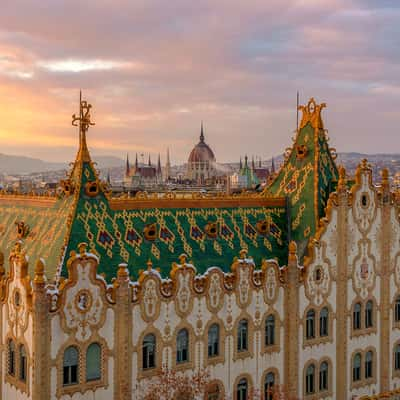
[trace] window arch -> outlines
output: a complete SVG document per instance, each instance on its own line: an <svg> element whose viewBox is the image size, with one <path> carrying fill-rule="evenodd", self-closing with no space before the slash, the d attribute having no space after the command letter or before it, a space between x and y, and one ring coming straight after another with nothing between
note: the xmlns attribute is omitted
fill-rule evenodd
<svg viewBox="0 0 400 400"><path fill-rule="evenodd" d="M97 343L92 343L88 348L86 354L86 380L89 381L97 380L101 379L101 346Z"/></svg>
<svg viewBox="0 0 400 400"><path fill-rule="evenodd" d="M366 304L365 311L365 328L371 328L373 325L373 304L372 300L368 300Z"/></svg>
<svg viewBox="0 0 400 400"><path fill-rule="evenodd" d="M329 369L329 367L328 362L325 361L321 363L319 371L319 389L320 391L324 391L328 390Z"/></svg>
<svg viewBox="0 0 400 400"><path fill-rule="evenodd" d="M352 371L353 382L360 381L361 379L361 355L360 353L356 353L353 358Z"/></svg>
<svg viewBox="0 0 400 400"><path fill-rule="evenodd" d="M183 328L178 332L176 342L176 362L179 363L183 363L189 361L189 334L187 329Z"/></svg>
<svg viewBox="0 0 400 400"><path fill-rule="evenodd" d="M248 392L248 383L246 378L242 378L239 382L237 386L237 400L247 400Z"/></svg>
<svg viewBox="0 0 400 400"><path fill-rule="evenodd" d="M219 355L219 325L215 323L213 324L212 324L208 331L208 357L214 357Z"/></svg>
<svg viewBox="0 0 400 400"><path fill-rule="evenodd" d="M22 381L26 381L27 373L27 359L25 347L24 345L20 345L19 350L19 379Z"/></svg>
<svg viewBox="0 0 400 400"><path fill-rule="evenodd" d="M78 384L78 373L79 357L79 353L78 349L74 346L70 346L65 350L63 360L63 386L69 385Z"/></svg>
<svg viewBox="0 0 400 400"><path fill-rule="evenodd" d="M266 318L265 327L265 345L267 346L274 345L275 343L275 316L271 314Z"/></svg>
<svg viewBox="0 0 400 400"><path fill-rule="evenodd" d="M353 313L353 329L356 330L361 329L361 305L360 303L356 303L354 306Z"/></svg>
<svg viewBox="0 0 400 400"><path fill-rule="evenodd" d="M312 309L308 311L306 315L306 337L307 339L311 339L315 338L315 311Z"/></svg>
<svg viewBox="0 0 400 400"><path fill-rule="evenodd" d="M400 322L400 296L398 296L395 302L394 317L394 318L396 322Z"/></svg>
<svg viewBox="0 0 400 400"><path fill-rule="evenodd" d="M394 355L394 367L396 371L399 371L400 369L400 344L398 344L395 346Z"/></svg>
<svg viewBox="0 0 400 400"><path fill-rule="evenodd" d="M368 351L366 354L365 359L365 377L366 379L374 377L373 376L373 353L372 351Z"/></svg>
<svg viewBox="0 0 400 400"><path fill-rule="evenodd" d="M305 383L305 388L306 394L311 394L315 392L315 366L314 364L310 364L307 368L306 370Z"/></svg>
<svg viewBox="0 0 400 400"><path fill-rule="evenodd" d="M323 337L328 336L329 332L329 325L328 327L329 319L329 311L327 307L323 307L320 313L319 326L319 333L321 337Z"/></svg>
<svg viewBox="0 0 400 400"><path fill-rule="evenodd" d="M238 325L237 340L237 351L244 351L248 350L248 321L245 319L241 319Z"/></svg>
<svg viewBox="0 0 400 400"><path fill-rule="evenodd" d="M156 342L156 338L154 334L148 334L144 337L143 341L142 352L143 359L142 357L142 365L143 369L147 369L154 368L156 363L155 364Z"/></svg>
<svg viewBox="0 0 400 400"><path fill-rule="evenodd" d="M8 342L8 369L7 371L9 375L15 376L15 345L13 340L11 338Z"/></svg>
<svg viewBox="0 0 400 400"><path fill-rule="evenodd" d="M275 383L275 376L273 372L269 372L265 377L264 386L264 399L267 400L273 400L274 393L273 392L274 387Z"/></svg>

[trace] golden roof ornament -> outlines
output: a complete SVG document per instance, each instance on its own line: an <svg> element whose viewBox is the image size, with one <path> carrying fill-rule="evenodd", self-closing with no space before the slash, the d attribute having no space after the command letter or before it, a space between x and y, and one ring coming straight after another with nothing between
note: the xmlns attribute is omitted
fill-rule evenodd
<svg viewBox="0 0 400 400"><path fill-rule="evenodd" d="M41 284L45 283L44 274L45 267L42 259L39 259L36 263L34 271L34 282L40 284Z"/></svg>
<svg viewBox="0 0 400 400"><path fill-rule="evenodd" d="M301 129L307 125L309 122L314 129L323 129L323 122L321 117L321 113L322 109L326 107L326 103L322 103L318 105L312 97L306 106L302 105L298 105L298 110L302 111L303 114L299 129Z"/></svg>
<svg viewBox="0 0 400 400"><path fill-rule="evenodd" d="M95 123L91 121L91 117L90 112L92 105L88 104L86 100L82 100L82 93L80 90L80 108L79 117L75 114L72 115L72 126L79 126L79 138L80 142L79 151L77 156L77 160L87 162L91 161L86 141L86 132L88 131L89 127L95 125Z"/></svg>
<svg viewBox="0 0 400 400"><path fill-rule="evenodd" d="M339 169L339 174L338 187L338 191L345 191L347 188L346 171L344 167L345 166L340 166Z"/></svg>

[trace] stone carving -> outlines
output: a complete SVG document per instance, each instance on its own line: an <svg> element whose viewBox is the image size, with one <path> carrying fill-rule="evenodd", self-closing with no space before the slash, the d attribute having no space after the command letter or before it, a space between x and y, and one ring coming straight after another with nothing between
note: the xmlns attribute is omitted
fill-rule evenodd
<svg viewBox="0 0 400 400"><path fill-rule="evenodd" d="M217 273L213 273L210 278L209 297L209 302L211 307L215 309L219 308L221 302L221 298L223 294L223 291L221 285L221 279L219 274Z"/></svg>
<svg viewBox="0 0 400 400"><path fill-rule="evenodd" d="M148 279L145 283L144 287L143 296L143 310L147 318L152 319L156 317L158 300L157 299L157 282L153 279Z"/></svg>
<svg viewBox="0 0 400 400"><path fill-rule="evenodd" d="M190 287L191 274L187 272L180 272L178 275L178 289L176 297L178 311L183 314L186 314L190 309L191 294Z"/></svg>
<svg viewBox="0 0 400 400"><path fill-rule="evenodd" d="M277 289L277 281L276 272L274 268L273 267L269 267L266 272L266 297L268 302L272 302L275 298L276 293Z"/></svg>
<svg viewBox="0 0 400 400"><path fill-rule="evenodd" d="M316 254L315 258L315 262L309 266L308 272L306 280L306 284L307 294L311 301L313 301L316 306L320 306L323 302L325 297L329 294L330 286L330 265L323 259L322 254L323 246L316 246L315 249Z"/></svg>
<svg viewBox="0 0 400 400"><path fill-rule="evenodd" d="M62 311L65 315L65 324L68 329L75 331L77 340L82 341L89 339L94 328L99 326L105 311L101 296L100 287L91 282L89 275L91 266L90 262L86 262L86 264L80 263L76 266L78 276L77 281L74 286L66 290L65 304Z"/></svg>
<svg viewBox="0 0 400 400"><path fill-rule="evenodd" d="M243 305L247 303L248 301L250 285L250 281L249 277L250 273L250 268L249 270L248 265L240 265L238 269L239 275L239 282L238 286L239 296L239 302Z"/></svg>
<svg viewBox="0 0 400 400"><path fill-rule="evenodd" d="M368 296L368 291L373 288L375 275L374 266L374 260L368 256L367 251L367 244L363 243L360 257L358 257L354 263L353 267L354 273L353 271L354 284L356 291L358 291L359 295L364 299Z"/></svg>

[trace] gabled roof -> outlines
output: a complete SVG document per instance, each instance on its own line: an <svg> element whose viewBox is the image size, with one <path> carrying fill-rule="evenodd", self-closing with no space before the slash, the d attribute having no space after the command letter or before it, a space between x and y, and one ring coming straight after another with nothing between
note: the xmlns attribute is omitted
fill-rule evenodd
<svg viewBox="0 0 400 400"><path fill-rule="evenodd" d="M325 103L318 105L312 97L306 106L298 106L303 113L301 122L296 134L293 146L287 150L285 163L278 173L276 177L263 194L275 196L288 196L291 222L290 229L290 237L297 242L299 254L304 254L309 238L315 234L320 219L324 214L329 194L333 191L334 185L338 178L338 170L334 161L334 150L329 148L327 136L321 116L321 111L325 107Z"/></svg>

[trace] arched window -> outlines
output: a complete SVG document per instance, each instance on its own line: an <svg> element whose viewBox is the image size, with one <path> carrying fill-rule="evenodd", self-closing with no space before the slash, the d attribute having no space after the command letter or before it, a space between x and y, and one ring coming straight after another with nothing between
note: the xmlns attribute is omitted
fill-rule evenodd
<svg viewBox="0 0 400 400"><path fill-rule="evenodd" d="M19 379L22 381L26 381L27 369L27 360L26 351L24 345L20 345L19 350Z"/></svg>
<svg viewBox="0 0 400 400"><path fill-rule="evenodd" d="M220 355L219 354L219 325L217 324L212 324L208 332L208 357L212 357Z"/></svg>
<svg viewBox="0 0 400 400"><path fill-rule="evenodd" d="M308 366L306 371L306 375L305 379L306 379L305 385L306 389L306 394L311 394L315 392L315 368L314 364L312 364Z"/></svg>
<svg viewBox="0 0 400 400"><path fill-rule="evenodd" d="M397 298L395 304L395 320L396 322L400 322L400 296L398 297Z"/></svg>
<svg viewBox="0 0 400 400"><path fill-rule="evenodd" d="M266 375L264 385L264 399L267 400L273 400L274 393L272 392L274 391L275 377L273 373L271 372L270 372Z"/></svg>
<svg viewBox="0 0 400 400"><path fill-rule="evenodd" d="M71 346L66 349L64 353L63 364L63 385L70 385L78 383L78 376L79 354L78 350L75 346Z"/></svg>
<svg viewBox="0 0 400 400"><path fill-rule="evenodd" d="M361 329L361 305L360 303L356 303L354 306L353 315L353 329L356 330Z"/></svg>
<svg viewBox="0 0 400 400"><path fill-rule="evenodd" d="M101 346L97 343L93 343L87 348L86 359L86 381L101 380Z"/></svg>
<svg viewBox="0 0 400 400"><path fill-rule="evenodd" d="M15 376L15 346L14 341L10 339L8 342L8 374L14 376Z"/></svg>
<svg viewBox="0 0 400 400"><path fill-rule="evenodd" d="M237 400L247 400L248 390L248 384L246 379L244 378L242 378L239 382L237 386Z"/></svg>
<svg viewBox="0 0 400 400"><path fill-rule="evenodd" d="M177 363L181 363L189 361L189 335L187 329L181 329L178 333L176 341L176 361Z"/></svg>
<svg viewBox="0 0 400 400"><path fill-rule="evenodd" d="M327 307L325 307L321 310L320 315L320 326L319 324L320 336L323 337L328 336L329 332L328 329L328 325L329 319L328 321L329 316L329 312Z"/></svg>
<svg viewBox="0 0 400 400"><path fill-rule="evenodd" d="M266 320L265 327L265 345L267 346L274 345L275 343L275 319L274 315L269 315Z"/></svg>
<svg viewBox="0 0 400 400"><path fill-rule="evenodd" d="M238 328L237 341L237 349L239 352L248 350L248 324L247 320L244 319L239 322Z"/></svg>
<svg viewBox="0 0 400 400"><path fill-rule="evenodd" d="M315 311L312 309L308 311L306 317L306 338L309 339L315 338Z"/></svg>
<svg viewBox="0 0 400 400"><path fill-rule="evenodd" d="M373 374L373 353L372 351L368 351L366 354L365 359L365 379L372 378Z"/></svg>
<svg viewBox="0 0 400 400"><path fill-rule="evenodd" d="M324 391L328 390L328 382L329 370L328 363L324 361L324 362L321 363L319 371L319 389L320 391Z"/></svg>
<svg viewBox="0 0 400 400"><path fill-rule="evenodd" d="M373 326L373 304L372 300L368 300L370 301L367 301L365 309L365 328L369 328Z"/></svg>
<svg viewBox="0 0 400 400"><path fill-rule="evenodd" d="M143 341L142 354L143 357L142 362L143 369L155 368L155 365L156 339L154 335L153 334L149 334L144 337Z"/></svg>
<svg viewBox="0 0 400 400"><path fill-rule="evenodd" d="M394 362L395 370L400 370L400 344L397 344L395 347Z"/></svg>
<svg viewBox="0 0 400 400"><path fill-rule="evenodd" d="M361 355L360 353L356 353L353 359L353 364L352 368L353 370L353 382L359 381L361 378Z"/></svg>

